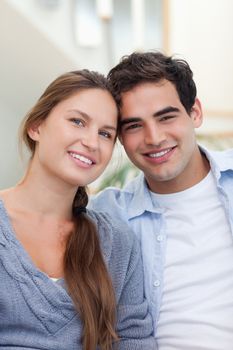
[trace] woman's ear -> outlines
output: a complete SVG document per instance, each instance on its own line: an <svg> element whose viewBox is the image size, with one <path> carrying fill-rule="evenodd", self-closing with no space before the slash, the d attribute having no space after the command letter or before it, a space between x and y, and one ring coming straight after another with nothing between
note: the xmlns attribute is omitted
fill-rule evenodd
<svg viewBox="0 0 233 350"><path fill-rule="evenodd" d="M202 125L203 119L202 107L200 102L198 98L196 98L193 106L190 113L190 117L192 118L193 124L195 128L199 128Z"/></svg>
<svg viewBox="0 0 233 350"><path fill-rule="evenodd" d="M39 128L40 130L40 124L34 124L28 128L27 132L29 137L34 141L39 141L40 132Z"/></svg>

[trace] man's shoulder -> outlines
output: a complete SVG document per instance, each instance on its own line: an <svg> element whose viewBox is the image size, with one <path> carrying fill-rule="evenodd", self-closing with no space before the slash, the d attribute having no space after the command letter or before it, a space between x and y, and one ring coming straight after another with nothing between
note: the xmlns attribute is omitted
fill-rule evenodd
<svg viewBox="0 0 233 350"><path fill-rule="evenodd" d="M209 154L215 157L216 156L221 158L225 158L232 157L233 155L233 148L228 148L230 149L220 150L209 150L205 149Z"/></svg>
<svg viewBox="0 0 233 350"><path fill-rule="evenodd" d="M98 212L102 212L107 213L112 217L120 219L127 221L127 214L126 209L129 204L131 200L132 195L128 192L126 192L121 189L117 188L109 187L94 196L91 196L90 201L88 207Z"/></svg>
<svg viewBox="0 0 233 350"><path fill-rule="evenodd" d="M142 180L141 176L135 178L126 184L126 186L122 189L114 187L109 187L103 190L97 194L93 196L91 196L90 201L89 208L99 211L114 213L121 211L125 212L127 208L131 205L134 198L138 189L138 188L142 186Z"/></svg>
<svg viewBox="0 0 233 350"><path fill-rule="evenodd" d="M229 149L221 151L216 151L204 149L204 153L205 153L207 157L210 162L212 168L217 168L221 171L233 170L233 149Z"/></svg>
<svg viewBox="0 0 233 350"><path fill-rule="evenodd" d="M98 205L101 203L106 204L106 200L110 200L114 202L122 202L126 201L132 197L133 193L133 192L123 189L115 187L107 187L105 189L93 196L91 196L91 202L94 203L98 203Z"/></svg>

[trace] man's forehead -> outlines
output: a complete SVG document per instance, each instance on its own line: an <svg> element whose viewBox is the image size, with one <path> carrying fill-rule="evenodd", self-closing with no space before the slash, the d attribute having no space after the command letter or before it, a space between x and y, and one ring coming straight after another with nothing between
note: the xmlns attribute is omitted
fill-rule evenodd
<svg viewBox="0 0 233 350"><path fill-rule="evenodd" d="M170 84L174 86L171 82L165 79L160 79L162 80L155 80L141 81L137 83L131 87L126 90L122 91L121 94L121 98L130 93L133 91L134 92L138 90L139 90L150 87L155 87L153 88L161 87L168 84L169 86Z"/></svg>
<svg viewBox="0 0 233 350"><path fill-rule="evenodd" d="M120 109L123 114L128 111L128 109L132 110L137 109L147 109L151 107L159 110L166 107L170 105L180 105L180 99L176 89L173 84L168 81L164 81L164 80L159 83L152 82L148 82L142 83L137 85L131 89L122 93L121 98L121 104Z"/></svg>

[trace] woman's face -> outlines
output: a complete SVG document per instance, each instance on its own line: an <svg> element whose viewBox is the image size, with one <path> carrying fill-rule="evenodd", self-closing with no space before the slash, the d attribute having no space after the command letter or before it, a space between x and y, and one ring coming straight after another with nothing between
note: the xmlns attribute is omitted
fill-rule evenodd
<svg viewBox="0 0 233 350"><path fill-rule="evenodd" d="M70 97L56 105L45 120L38 126L33 127L28 130L29 136L36 141L36 147L32 165L37 167L36 169L74 186L84 186L92 182L103 172L111 157L115 141L117 128L117 116L118 114L115 102L109 92L98 88L92 88L79 91Z"/></svg>

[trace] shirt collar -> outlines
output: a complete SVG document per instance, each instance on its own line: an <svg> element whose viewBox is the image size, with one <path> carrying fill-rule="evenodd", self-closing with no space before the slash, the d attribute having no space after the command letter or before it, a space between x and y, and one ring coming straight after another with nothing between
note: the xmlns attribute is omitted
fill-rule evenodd
<svg viewBox="0 0 233 350"><path fill-rule="evenodd" d="M132 197L130 204L128 208L128 215L129 219L144 214L146 211L154 213L159 214L163 213L163 209L159 207L159 203L157 206L153 201L143 173L140 173L137 177L130 182L124 189L125 192L129 193ZM221 172L232 170L233 172L233 149L222 152L223 151L208 151L204 146L199 146L201 151L201 152L205 154L210 163L211 169L214 175L218 180L221 176Z"/></svg>
<svg viewBox="0 0 233 350"><path fill-rule="evenodd" d="M132 195L132 198L130 204L128 208L128 215L129 219L144 214L146 211L154 213L160 214L164 211L163 210L157 206L154 205L152 199L151 200L151 195L149 190L143 173L140 173L138 176L127 185L126 186L124 190Z"/></svg>
<svg viewBox="0 0 233 350"><path fill-rule="evenodd" d="M199 147L201 151L201 152L205 154L210 164L211 169L216 178L218 179L221 177L221 173L229 170L233 171L233 149L231 149L224 151L210 151L205 148L206 147L200 146Z"/></svg>

